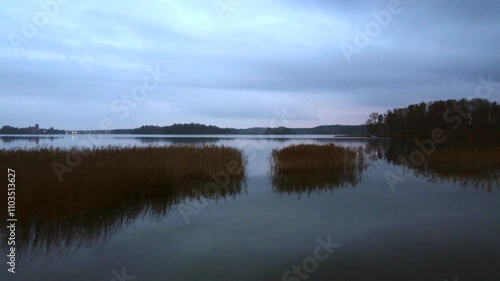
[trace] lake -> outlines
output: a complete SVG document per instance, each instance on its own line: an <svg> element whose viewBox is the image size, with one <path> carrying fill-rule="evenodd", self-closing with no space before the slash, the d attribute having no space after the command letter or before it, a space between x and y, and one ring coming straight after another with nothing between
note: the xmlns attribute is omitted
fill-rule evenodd
<svg viewBox="0 0 500 281"><path fill-rule="evenodd" d="M247 178L245 185L231 193L208 196L202 192L196 198L184 195L170 195L155 199L130 199L133 204L95 204L99 214L88 221L59 222L55 219L31 223L51 226L25 236L16 238L20 248L15 275L7 272L7 242L2 242L3 267L0 272L0 280L75 280L79 281L138 280L429 280L500 280L500 220L499 170L497 166L484 164L497 161L487 158L491 151L498 151L498 140L450 140L439 146L422 148L409 141L393 139L346 138L326 136L247 136L65 135L55 136L0 136L0 148L51 146L55 147L128 146L162 146L184 144L201 145L205 144L226 145L243 149L248 158ZM270 173L270 157L272 150L300 143L317 144L331 143L362 148L368 164L350 180L333 181L326 175L307 175L298 179L284 179ZM445 155L434 161L401 161L416 155L415 151L428 152ZM30 177L29 171L16 171L16 177ZM442 162L448 155L458 155L447 162ZM7 238L6 230L2 227L2 237ZM17 186L17 192L22 192L22 186Z"/></svg>

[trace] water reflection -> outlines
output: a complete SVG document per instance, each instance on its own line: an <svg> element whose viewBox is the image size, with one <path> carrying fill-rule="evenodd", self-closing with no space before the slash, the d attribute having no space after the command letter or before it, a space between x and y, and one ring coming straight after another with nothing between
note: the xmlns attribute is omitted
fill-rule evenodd
<svg viewBox="0 0 500 281"><path fill-rule="evenodd" d="M143 217L161 219L179 204L185 201L205 198L216 201L228 197L235 197L246 192L246 168L235 149L222 147L206 147L195 150L185 147L158 150L153 148L132 148L125 150L110 147L106 150L79 151L86 157L79 165L59 169L69 169L59 182L53 166L54 160L70 165L64 160L67 154L74 161L75 155L63 150L44 149L36 150L0 151L0 169L5 171L8 167L16 170L16 250L22 258L38 259L42 257L63 256L83 246L101 245L116 232L132 225L136 219ZM187 176L207 168L214 172L223 170L225 166L228 170L221 176L219 172L212 177ZM0 231L0 240L7 241L9 233L3 227ZM0 209L7 210L7 199L0 201ZM7 212L1 212L0 220L7 221ZM175 172L179 177L168 176ZM6 242L1 247L9 247ZM182 170L176 171L174 165ZM227 163L240 164L231 166Z"/></svg>
<svg viewBox="0 0 500 281"><path fill-rule="evenodd" d="M206 198L217 200L229 197L234 197L246 191L246 185L243 180L238 180L223 188L205 190L202 183L190 183L188 188L145 187L139 186L132 190L122 191L120 186L102 186L80 190L68 188L41 188L31 189L29 193L19 190L16 209L18 221L16 225L17 250L22 257L28 256L32 258L56 256L62 256L82 246L101 245L116 232L125 228L138 218L145 217L162 218L182 201ZM8 233L2 228L1 235L2 241L6 241ZM2 220L6 220L5 215Z"/></svg>
<svg viewBox="0 0 500 281"><path fill-rule="evenodd" d="M142 144L153 145L157 145L162 144L160 145L181 144L214 144L219 142L223 139L219 138L196 138L184 137L168 138L160 137L162 138L154 137L138 137L134 138L129 138L132 140L139 140Z"/></svg>
<svg viewBox="0 0 500 281"><path fill-rule="evenodd" d="M449 182L464 187L485 188L489 191L500 185L500 140L497 138L480 138L478 139L450 139L441 144L428 141L424 142L420 139L420 144L416 143L414 139L380 139L372 141L368 143L365 150L372 159L384 160L390 163L402 167L401 174L406 174L411 173L427 179L431 182Z"/></svg>
<svg viewBox="0 0 500 281"><path fill-rule="evenodd" d="M33 143L37 145L40 143L40 138L39 136L35 136L29 137L31 136L26 137L6 136L2 136L0 139L2 142L8 144L8 143L23 142L23 141L26 142ZM52 137L42 137L42 138L50 140L52 142L56 138Z"/></svg>

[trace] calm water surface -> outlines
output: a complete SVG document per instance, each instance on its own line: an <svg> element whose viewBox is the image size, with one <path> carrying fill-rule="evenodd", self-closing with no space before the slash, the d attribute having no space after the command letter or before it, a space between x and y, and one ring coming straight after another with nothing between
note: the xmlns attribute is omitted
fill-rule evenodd
<svg viewBox="0 0 500 281"><path fill-rule="evenodd" d="M160 210L145 207L131 215L127 207L97 206L113 216L84 223L77 221L25 237L18 237L18 242L27 244L13 275L7 272L5 243L1 246L3 259L0 280L138 280L418 280L496 280L500 280L500 202L498 172L483 169L470 174L447 172L423 165L417 168L398 163L397 157L415 149L409 144L394 140L350 139L319 136L284 136L267 138L255 136L178 136L174 137L125 135L91 136L78 135L45 137L0 136L0 148L48 146L60 147L83 146L134 146L192 144L222 144L242 148L249 160L247 184L238 194L206 198L201 201L185 198L181 202L165 201ZM278 186L269 173L269 157L272 150L298 143L333 143L341 145L362 147L367 154L368 166L352 181L321 185L322 177L310 181ZM470 148L470 144L456 144L457 150ZM329 242L336 243L326 250L322 245ZM86 231L73 231L75 225ZM117 276L126 272L126 278Z"/></svg>

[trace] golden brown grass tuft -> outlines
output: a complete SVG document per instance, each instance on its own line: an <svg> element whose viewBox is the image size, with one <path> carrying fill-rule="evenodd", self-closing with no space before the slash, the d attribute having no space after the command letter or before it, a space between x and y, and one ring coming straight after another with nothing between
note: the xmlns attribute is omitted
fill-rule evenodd
<svg viewBox="0 0 500 281"><path fill-rule="evenodd" d="M30 174L19 178L28 187L42 187L47 188L53 185L63 188L89 188L95 185L102 186L119 185L145 187L159 185L175 185L179 188L188 181L210 179L213 172L226 171L228 163L236 163L241 169L241 174L245 172L245 161L243 153L234 147L213 146L132 147L80 148L63 149L59 148L44 148L5 150L0 150L0 163L3 168L9 167L17 170L21 173L25 172Z"/></svg>
<svg viewBox="0 0 500 281"><path fill-rule="evenodd" d="M169 211L172 207L186 199L194 199L202 197L217 198L239 195L245 188L246 160L242 151L230 146L205 146L131 147L83 148L62 149L49 147L30 149L0 150L0 169L5 171L9 168L16 170L16 215L18 222L16 229L19 242L25 249L29 246L34 251L56 245L66 249L74 243L80 245L96 239L100 239L119 229L138 216L146 213L160 217ZM54 168L54 163L61 163L57 165L59 173L64 169L70 169L61 174L63 181L59 181ZM7 210L6 193L1 196L0 209ZM220 181L222 172L227 177ZM0 231L0 238L7 234ZM211 184L211 188L206 188L207 184Z"/></svg>
<svg viewBox="0 0 500 281"><path fill-rule="evenodd" d="M279 192L295 192L312 191L327 188L331 188L346 185L356 185L359 181L361 173L365 170L367 166L362 149L337 146L333 144L318 145L300 144L291 146L278 150L273 150L271 158L271 178L274 188Z"/></svg>

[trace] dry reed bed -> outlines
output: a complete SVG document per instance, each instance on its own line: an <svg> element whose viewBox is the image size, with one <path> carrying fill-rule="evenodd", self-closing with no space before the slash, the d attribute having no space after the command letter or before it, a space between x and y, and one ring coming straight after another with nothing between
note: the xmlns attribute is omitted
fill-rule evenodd
<svg viewBox="0 0 500 281"><path fill-rule="evenodd" d="M218 198L240 194L245 189L246 160L242 151L231 147L210 145L206 146L131 147L81 148L64 149L50 148L0 150L0 169L5 171L8 167L16 170L16 215L18 219L18 239L34 249L49 248L48 245L70 246L74 242L81 244L105 236L146 212L160 217L186 198L196 198L203 197ZM67 155L75 155L71 159L76 163L76 154L81 155L80 163L64 173L60 182L53 168L54 161L67 166ZM228 176L228 182L223 184L217 183L212 176L221 172ZM0 208L5 211L7 207L6 193L1 196ZM203 188L207 183L216 183L218 188ZM2 237L7 233L0 231Z"/></svg>
<svg viewBox="0 0 500 281"><path fill-rule="evenodd" d="M333 188L346 185L355 185L359 182L361 174L367 167L367 165L362 148L343 147L332 144L318 145L300 144L291 146L278 150L273 150L271 157L271 179L274 189L279 192L293 192L297 193L306 192L310 192L323 189Z"/></svg>

